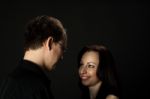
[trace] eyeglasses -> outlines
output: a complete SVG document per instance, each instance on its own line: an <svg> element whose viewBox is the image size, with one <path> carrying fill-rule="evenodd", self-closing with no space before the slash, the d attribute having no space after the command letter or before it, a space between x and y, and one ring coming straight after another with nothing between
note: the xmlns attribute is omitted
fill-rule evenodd
<svg viewBox="0 0 150 99"><path fill-rule="evenodd" d="M59 44L62 51L60 59L63 60L63 54L65 53L67 48L66 48L62 42L58 42L58 44Z"/></svg>
<svg viewBox="0 0 150 99"><path fill-rule="evenodd" d="M60 44L61 50L64 52L62 53L66 52L66 48L67 49L62 42L58 42L59 46Z"/></svg>

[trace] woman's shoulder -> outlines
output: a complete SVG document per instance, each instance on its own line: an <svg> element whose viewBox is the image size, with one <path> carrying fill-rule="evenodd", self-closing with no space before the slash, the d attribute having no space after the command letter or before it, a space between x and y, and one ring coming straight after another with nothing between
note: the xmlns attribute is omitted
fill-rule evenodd
<svg viewBox="0 0 150 99"><path fill-rule="evenodd" d="M102 98L103 97L105 99L120 99L118 98L119 96L118 89L114 87L107 84L108 83L103 83L100 89L99 88L98 96L96 97L101 97Z"/></svg>
<svg viewBox="0 0 150 99"><path fill-rule="evenodd" d="M109 95L105 98L108 99L118 99L120 98L112 94Z"/></svg>

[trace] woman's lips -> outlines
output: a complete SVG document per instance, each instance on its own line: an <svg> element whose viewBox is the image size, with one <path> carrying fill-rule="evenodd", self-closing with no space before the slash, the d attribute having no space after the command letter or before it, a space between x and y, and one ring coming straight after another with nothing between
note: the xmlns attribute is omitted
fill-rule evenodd
<svg viewBox="0 0 150 99"><path fill-rule="evenodd" d="M87 80L88 78L88 76L81 76L79 77L83 80Z"/></svg>

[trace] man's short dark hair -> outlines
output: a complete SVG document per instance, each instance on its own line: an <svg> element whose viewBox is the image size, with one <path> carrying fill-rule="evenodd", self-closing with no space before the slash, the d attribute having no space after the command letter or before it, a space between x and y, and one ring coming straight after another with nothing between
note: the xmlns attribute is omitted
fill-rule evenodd
<svg viewBox="0 0 150 99"><path fill-rule="evenodd" d="M42 46L43 42L49 37L51 36L53 38L54 42L57 42L62 41L65 48L66 44L67 38L66 32L61 22L57 19L53 17L44 15L42 16L38 16L30 21L29 22L27 25L26 31L25 34L25 51L29 49L36 49Z"/></svg>

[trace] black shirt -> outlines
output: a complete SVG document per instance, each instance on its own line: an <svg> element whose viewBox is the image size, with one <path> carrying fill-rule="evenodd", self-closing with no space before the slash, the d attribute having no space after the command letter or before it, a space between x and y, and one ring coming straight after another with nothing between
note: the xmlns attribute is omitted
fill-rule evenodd
<svg viewBox="0 0 150 99"><path fill-rule="evenodd" d="M107 99L105 98L109 95L114 95L118 97L119 97L119 94L118 89L113 87L108 84L103 82L100 88L96 97L96 99Z"/></svg>
<svg viewBox="0 0 150 99"><path fill-rule="evenodd" d="M21 60L19 63L19 64L15 70L3 81L0 87L0 99L53 99L53 98L52 94L50 90L50 81L42 70L38 65L26 60Z"/></svg>
<svg viewBox="0 0 150 99"><path fill-rule="evenodd" d="M105 98L109 95L114 95L118 97L119 98L120 98L119 93L119 92L118 88L116 88L112 86L111 87L108 83L104 83L103 81L102 85L101 85L99 90L97 94L95 99L107 99ZM81 99L90 99L90 97L89 88L84 86L81 86L82 91L81 92Z"/></svg>

